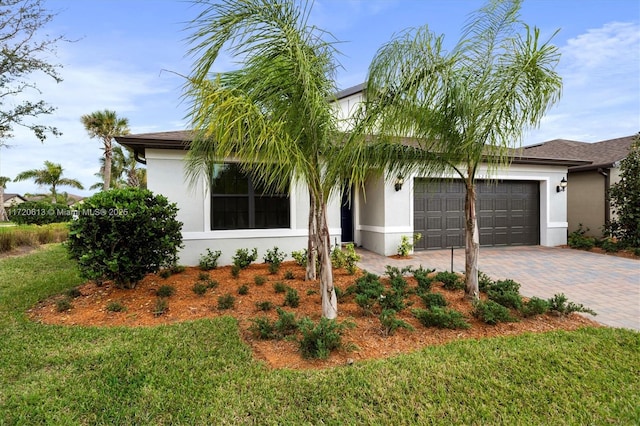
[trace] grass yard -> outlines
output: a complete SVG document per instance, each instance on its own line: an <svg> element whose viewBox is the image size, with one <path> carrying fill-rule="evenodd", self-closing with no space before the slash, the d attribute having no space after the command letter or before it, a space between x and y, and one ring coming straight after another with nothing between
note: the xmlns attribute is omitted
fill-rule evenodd
<svg viewBox="0 0 640 426"><path fill-rule="evenodd" d="M27 256L0 259L0 424L406 424L638 424L640 420L640 333L621 329L595 328L503 338L462 341L428 348L412 354L318 371L271 370L253 359L249 348L242 342L235 320L228 317L163 326L136 328L65 327L36 324L28 320L23 312L39 301L83 282L62 246L51 245Z"/></svg>

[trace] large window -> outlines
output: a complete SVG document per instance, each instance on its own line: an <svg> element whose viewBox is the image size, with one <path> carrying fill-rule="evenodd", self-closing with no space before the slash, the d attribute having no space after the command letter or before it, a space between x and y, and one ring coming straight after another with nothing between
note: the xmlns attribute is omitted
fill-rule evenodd
<svg viewBox="0 0 640 426"><path fill-rule="evenodd" d="M211 230L270 228L288 228L290 224L290 203L288 194L275 194L267 192L261 185L242 173L238 165L234 163L221 163L215 165L212 172L211 191Z"/></svg>

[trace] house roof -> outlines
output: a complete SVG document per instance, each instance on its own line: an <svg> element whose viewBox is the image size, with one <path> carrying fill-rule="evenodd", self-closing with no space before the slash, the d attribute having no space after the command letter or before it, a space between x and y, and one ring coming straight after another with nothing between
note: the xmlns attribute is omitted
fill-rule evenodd
<svg viewBox="0 0 640 426"><path fill-rule="evenodd" d="M188 130L175 131L148 133L119 136L115 138L118 142L134 150L137 157L144 157L145 149L188 150L190 142L193 138L193 132ZM573 157L567 157L547 155L545 156L519 150L513 150L513 155L512 162L518 164L560 165L569 166L589 165L589 161L583 160ZM409 139L403 141L404 144L415 146Z"/></svg>
<svg viewBox="0 0 640 426"><path fill-rule="evenodd" d="M4 198L3 203L8 201L14 198L18 198L22 200L23 201L27 201L24 197L18 194L12 193L4 193Z"/></svg>
<svg viewBox="0 0 640 426"><path fill-rule="evenodd" d="M606 140L594 143L590 143L561 139L557 139L535 145L525 147L521 150L523 155L532 155L537 157L552 158L560 157L577 159L590 162L588 164L576 165L569 168L569 172L591 170L601 168L610 168L623 159L628 155L632 143L636 135Z"/></svg>

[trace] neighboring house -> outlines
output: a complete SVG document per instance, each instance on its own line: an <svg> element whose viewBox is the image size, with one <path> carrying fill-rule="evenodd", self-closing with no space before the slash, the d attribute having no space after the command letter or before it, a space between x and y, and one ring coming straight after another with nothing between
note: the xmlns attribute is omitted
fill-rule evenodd
<svg viewBox="0 0 640 426"><path fill-rule="evenodd" d="M81 203L85 197L73 194L69 194L64 192L57 195L64 195L66 202L67 206L74 206ZM51 195L47 194L37 194L33 195L26 196L26 201L42 201L51 202Z"/></svg>
<svg viewBox="0 0 640 426"><path fill-rule="evenodd" d="M223 251L219 264L228 264L237 249L257 247L261 257L266 250L276 246L287 253L307 247L309 196L305 186L293 185L288 194L261 196L260 189L237 169L232 161L222 162L213 172L211 188L202 179L190 188L184 170L184 160L191 137L189 130L119 136L116 140L134 151L136 158L147 165L148 189L164 195L179 207L178 218L183 224L183 249L180 254L180 263L194 265L207 248ZM396 254L402 235L410 236L419 232L424 236L414 249L421 250L464 246L464 187L454 176L441 176L442 180L428 181L423 175L405 176L401 181L386 181L381 177L372 177L365 184L366 194L355 188L350 202L346 197L334 197L328 207L328 219L332 243L353 241L357 245L384 255ZM481 244L493 246L514 245L535 245L554 246L567 243L567 192L557 192L556 188L567 175L568 167L587 163L562 158L541 158L531 155L517 154L508 168L492 173L481 170L478 194L478 212ZM362 99L362 85L337 93L336 111L339 117L345 118Z"/></svg>
<svg viewBox="0 0 640 426"><path fill-rule="evenodd" d="M26 202L27 200L19 194L5 193L4 196L3 204L5 208L9 208L22 203Z"/></svg>
<svg viewBox="0 0 640 426"><path fill-rule="evenodd" d="M588 161L588 164L572 166L568 170L568 183L567 192L569 233L577 230L581 223L584 229L589 228L587 235L601 237L604 225L612 219L614 214L610 206L608 194L611 186L620 180L620 161L629 154L631 145L636 136L634 135L592 143L558 139L535 145L525 147L522 151L524 155L531 155L541 157L562 157Z"/></svg>

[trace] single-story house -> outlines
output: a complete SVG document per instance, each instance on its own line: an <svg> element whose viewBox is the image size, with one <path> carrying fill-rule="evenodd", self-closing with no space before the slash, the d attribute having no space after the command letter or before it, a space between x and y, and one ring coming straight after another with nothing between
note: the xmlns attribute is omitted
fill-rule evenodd
<svg viewBox="0 0 640 426"><path fill-rule="evenodd" d="M222 251L220 264L228 264L238 248L258 248L260 256L275 246L288 253L305 248L307 244L309 198L307 188L293 184L288 194L261 196L259 188L231 162L222 162L214 172L211 188L202 180L192 187L188 187L183 161L189 148L191 132L187 131L156 132L115 137L117 141L133 150L137 159L146 163L148 188L176 203L179 209L178 218L183 224L183 249L180 254L181 264L196 264L207 248ZM405 176L403 182L387 181L382 177L372 177L365 183L365 193L355 188L350 200L337 196L329 203L328 216L331 238L334 243L352 242L369 250L385 255L396 254L402 236L423 235L415 250L435 249L464 246L464 186L452 176L440 176L441 180L429 181L423 175ZM520 245L537 245L552 246L567 244L567 191L558 192L556 188L566 179L568 167L587 163L563 158L540 158L514 152L512 164L508 168L490 174L486 169L480 172L478 211L481 244L493 246ZM362 100L362 85L337 93L336 112L342 117Z"/></svg>
<svg viewBox="0 0 640 426"><path fill-rule="evenodd" d="M19 204L21 204L27 201L24 197L18 194L10 193L4 193L3 205L5 208L9 208Z"/></svg>
<svg viewBox="0 0 640 426"><path fill-rule="evenodd" d="M614 214L609 201L609 188L620 180L620 162L629 154L631 145L636 136L632 135L593 143L559 139L553 140L536 145L528 146L523 149L523 154L540 157L555 158L560 157L577 159L587 161L587 164L569 166L567 179L569 188L567 196L568 210L567 217L569 233L577 230L581 223L584 229L589 228L587 234L596 237L601 237L604 225L612 219Z"/></svg>

